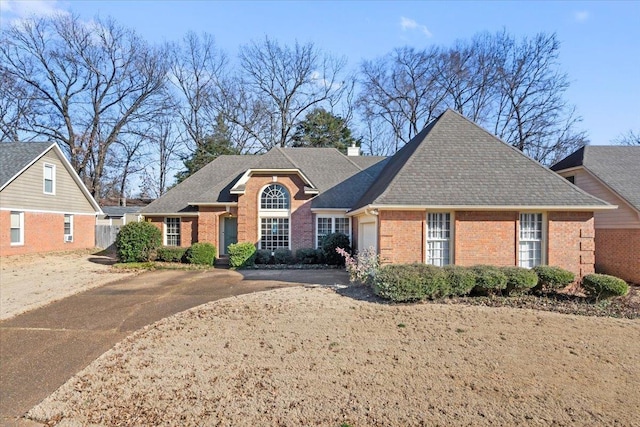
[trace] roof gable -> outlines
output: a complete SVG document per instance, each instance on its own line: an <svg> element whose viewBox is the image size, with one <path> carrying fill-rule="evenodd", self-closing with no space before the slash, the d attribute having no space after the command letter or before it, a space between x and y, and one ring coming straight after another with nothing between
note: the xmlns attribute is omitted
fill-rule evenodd
<svg viewBox="0 0 640 427"><path fill-rule="evenodd" d="M555 172L582 166L595 176L637 210L640 211L640 146L585 146L565 158L551 167Z"/></svg>
<svg viewBox="0 0 640 427"><path fill-rule="evenodd" d="M355 208L371 205L382 206L423 206L494 207L583 207L608 206L607 203L589 195L461 115L448 109L392 157L376 181L357 204Z"/></svg>

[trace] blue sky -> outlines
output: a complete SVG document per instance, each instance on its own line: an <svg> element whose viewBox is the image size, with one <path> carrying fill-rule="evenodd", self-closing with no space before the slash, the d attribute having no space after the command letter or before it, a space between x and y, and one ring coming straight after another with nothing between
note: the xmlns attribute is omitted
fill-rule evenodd
<svg viewBox="0 0 640 427"><path fill-rule="evenodd" d="M408 45L420 48L432 45L448 45L457 39L466 39L481 31L495 32L504 29L513 34L533 36L538 32L556 32L561 43L560 60L562 68L569 76L571 86L566 96L584 119L579 126L587 132L592 144L606 144L629 129L640 130L640 1L564 2L547 1L533 2L513 2L339 1L161 1L35 1L0 0L1 24L36 13L40 14L58 11L73 12L88 20L96 16L111 16L124 25L134 28L148 41L157 42L179 40L187 31L208 32L214 35L219 46L233 56L239 46L267 35L284 43L297 41L314 43L326 52L347 57L351 67L355 68L363 60L383 55L395 47Z"/></svg>

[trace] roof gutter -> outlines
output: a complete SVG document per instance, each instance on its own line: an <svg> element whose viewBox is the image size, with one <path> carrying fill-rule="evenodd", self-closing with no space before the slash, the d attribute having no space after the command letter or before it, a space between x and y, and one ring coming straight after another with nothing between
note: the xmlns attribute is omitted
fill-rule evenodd
<svg viewBox="0 0 640 427"><path fill-rule="evenodd" d="M348 213L347 216L354 216L362 214L371 214L372 211L391 210L420 211L427 210L442 211L446 210L453 211L549 211L593 211L617 209L617 205L572 206L570 205L565 206L549 205L380 205L370 204Z"/></svg>

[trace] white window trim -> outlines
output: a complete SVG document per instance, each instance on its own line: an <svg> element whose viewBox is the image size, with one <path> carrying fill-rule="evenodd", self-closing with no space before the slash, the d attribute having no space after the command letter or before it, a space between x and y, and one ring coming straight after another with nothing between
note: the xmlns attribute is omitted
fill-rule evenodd
<svg viewBox="0 0 640 427"><path fill-rule="evenodd" d="M64 216L66 219L67 215L70 219L70 233L68 234L64 234L64 241L67 242L73 242L74 234L74 215L72 214L65 214ZM70 240L66 239L70 236Z"/></svg>
<svg viewBox="0 0 640 427"><path fill-rule="evenodd" d="M178 217L172 216L170 217L165 217L163 221L163 246L169 246L167 242L168 241L167 236L168 238L167 230L168 232L167 220L170 219L178 219L179 221L178 243L178 245L173 245L170 247L181 247L182 229L181 227L182 223L181 217Z"/></svg>
<svg viewBox="0 0 640 427"><path fill-rule="evenodd" d="M535 211L518 211L518 224L516 238L517 236L517 241L516 252L517 260L516 265L520 267L520 229L521 225L520 216L522 214L541 214L541 230L542 234L541 239L541 256L540 265L547 265L547 252L548 230L547 212Z"/></svg>
<svg viewBox="0 0 640 427"><path fill-rule="evenodd" d="M43 187L43 193L49 195L55 195L56 193L56 164L44 163L43 166L43 179L42 183ZM46 172L47 168L51 168L52 174L52 191L47 193L46 188Z"/></svg>
<svg viewBox="0 0 640 427"><path fill-rule="evenodd" d="M263 186L257 194L257 211L258 213L257 218L258 242L257 246L260 250L262 247L262 218L288 218L289 222L288 227L288 245L287 249L291 250L292 238L291 230L292 230L291 212L292 200L291 192L287 186L280 182L277 182L277 176L276 179L269 183ZM266 188L274 184L276 183L285 189L289 198L288 204L290 209L262 209L261 205L262 195Z"/></svg>
<svg viewBox="0 0 640 427"><path fill-rule="evenodd" d="M17 242L10 242L10 246L23 246L24 244L24 231L25 227L24 220L24 212L14 211L13 210L10 214L10 222L11 222L11 215L16 214L20 215L19 216L20 226L19 241ZM11 233L11 228L12 230L11 224L10 225L10 235ZM11 239L11 235L10 236L10 240Z"/></svg>
<svg viewBox="0 0 640 427"><path fill-rule="evenodd" d="M352 242L352 222L351 217L348 217L345 215L317 214L316 213L316 217L314 227L315 232L316 248L319 248L320 242L318 231L318 219L323 218L332 218L331 225L331 233L335 233L336 224L335 220L336 218L347 219L348 221L348 232L347 236L349 237L349 241Z"/></svg>
<svg viewBox="0 0 640 427"><path fill-rule="evenodd" d="M446 265L455 265L455 211L435 211L431 210L426 212L424 218L425 222L424 231L424 263L429 265L429 258L428 245L429 241L428 237L429 233L428 226L428 215L433 214L442 213L449 214L449 264Z"/></svg>

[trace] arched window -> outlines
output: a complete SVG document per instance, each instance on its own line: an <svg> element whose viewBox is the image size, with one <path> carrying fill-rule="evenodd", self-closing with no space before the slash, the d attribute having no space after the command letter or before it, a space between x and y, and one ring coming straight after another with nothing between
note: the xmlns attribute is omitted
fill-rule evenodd
<svg viewBox="0 0 640 427"><path fill-rule="evenodd" d="M279 184L271 184L263 189L260 198L259 220L260 234L260 249L274 251L281 248L288 249L290 232L289 221L289 214L290 200L289 193L285 187Z"/></svg>
<svg viewBox="0 0 640 427"><path fill-rule="evenodd" d="M271 184L264 189L261 195L261 204L259 208L269 210L276 210L289 209L289 196L288 192L284 186L277 184Z"/></svg>

